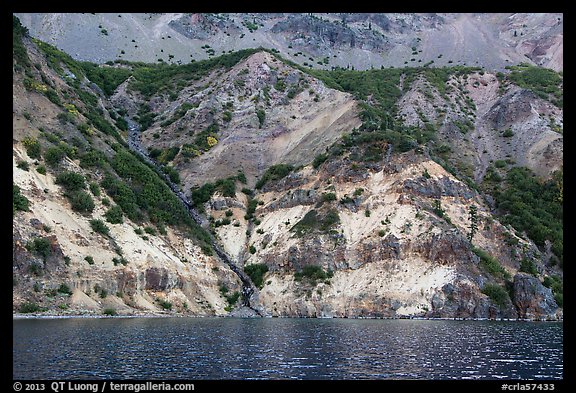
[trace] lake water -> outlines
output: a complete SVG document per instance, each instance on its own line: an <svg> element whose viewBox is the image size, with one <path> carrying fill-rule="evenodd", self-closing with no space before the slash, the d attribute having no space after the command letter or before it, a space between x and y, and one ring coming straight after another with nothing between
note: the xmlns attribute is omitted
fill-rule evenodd
<svg viewBox="0 0 576 393"><path fill-rule="evenodd" d="M107 319L72 318L68 319L13 319L13 379L305 379L563 379L563 323L482 321L317 319L266 318L262 319L220 318L111 318Z"/></svg>

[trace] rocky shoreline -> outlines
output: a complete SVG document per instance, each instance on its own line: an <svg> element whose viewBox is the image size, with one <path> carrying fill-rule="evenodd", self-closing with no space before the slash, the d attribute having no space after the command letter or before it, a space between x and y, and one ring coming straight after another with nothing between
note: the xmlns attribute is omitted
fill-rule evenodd
<svg viewBox="0 0 576 393"><path fill-rule="evenodd" d="M114 315L106 315L90 313L82 314L49 314L33 313L29 314L13 313L13 320L30 319L73 319L90 318L99 319L122 318L259 318L260 316L239 312L233 315L216 316L209 316L191 315L172 313L148 313L136 314ZM397 317L298 317L276 316L268 316L264 318L287 318L310 319L349 319L400 320L424 320L447 321L486 321L509 322L563 322L563 318L557 319L548 319L497 318L468 318L456 317L452 318L434 317L407 316Z"/></svg>

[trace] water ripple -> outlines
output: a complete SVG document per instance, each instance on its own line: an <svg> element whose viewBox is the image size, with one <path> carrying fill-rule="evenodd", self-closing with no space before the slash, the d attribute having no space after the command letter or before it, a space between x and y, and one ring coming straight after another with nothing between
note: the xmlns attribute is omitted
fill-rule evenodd
<svg viewBox="0 0 576 393"><path fill-rule="evenodd" d="M13 320L13 378L20 379L350 379L563 379L563 324L479 321L260 319L185 318L129 318L125 319L103 319Z"/></svg>

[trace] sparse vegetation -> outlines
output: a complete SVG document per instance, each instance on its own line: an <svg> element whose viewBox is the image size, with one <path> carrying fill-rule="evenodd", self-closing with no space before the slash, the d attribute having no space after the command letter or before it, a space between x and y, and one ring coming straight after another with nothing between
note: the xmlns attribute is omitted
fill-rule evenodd
<svg viewBox="0 0 576 393"><path fill-rule="evenodd" d="M318 211L314 209L309 211L303 218L290 229L290 231L294 232L297 237L302 237L314 231L328 232L341 221L340 220L337 209L331 208L322 214L319 214Z"/></svg>
<svg viewBox="0 0 576 393"><path fill-rule="evenodd" d="M264 109L262 108L258 108L256 109L256 113L259 123L259 128L262 128L263 125L265 120L266 115Z"/></svg>
<svg viewBox="0 0 576 393"><path fill-rule="evenodd" d="M45 261L52 253L52 249L50 241L48 238L40 237L35 237L26 243L26 249L30 252L37 255L41 256Z"/></svg>
<svg viewBox="0 0 576 393"><path fill-rule="evenodd" d="M502 287L496 284L486 283L482 289L482 293L488 296L492 301L494 303L501 309L505 308L510 303L510 299L507 291Z"/></svg>
<svg viewBox="0 0 576 393"><path fill-rule="evenodd" d="M333 272L329 270L327 272L322 269L322 267L313 265L308 265L304 267L303 266L302 270L294 273L294 277L296 281L300 281L305 280L313 286L316 286L318 281L326 281L333 277Z"/></svg>
<svg viewBox="0 0 576 393"><path fill-rule="evenodd" d="M483 269L496 278L500 278L508 280L510 279L510 274L501 266L500 262L485 251L479 248L473 246L472 250L480 259L480 265Z"/></svg>
<svg viewBox="0 0 576 393"><path fill-rule="evenodd" d="M93 219L89 221L91 227L94 232L107 236L111 233L110 232L108 226L101 220L97 219Z"/></svg>
<svg viewBox="0 0 576 393"><path fill-rule="evenodd" d="M244 266L244 270L248 275L256 286L261 289L264 284L264 276L268 271L269 269L267 265L263 263L258 264L252 264Z"/></svg>
<svg viewBox="0 0 576 393"><path fill-rule="evenodd" d="M287 164L278 164L270 167L266 171L258 181L255 186L257 189L261 189L264 185L270 181L276 181L281 179L285 177L294 170L294 166Z"/></svg>
<svg viewBox="0 0 576 393"><path fill-rule="evenodd" d="M30 202L26 197L22 195L19 187L13 183L13 197L12 201L13 205L13 215L14 213L15 215L16 211L29 211Z"/></svg>

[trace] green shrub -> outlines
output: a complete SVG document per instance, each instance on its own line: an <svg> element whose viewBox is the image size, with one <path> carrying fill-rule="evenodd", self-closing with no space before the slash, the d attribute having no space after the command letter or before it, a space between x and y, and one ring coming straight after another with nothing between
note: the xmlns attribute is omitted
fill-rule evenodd
<svg viewBox="0 0 576 393"><path fill-rule="evenodd" d="M51 255L52 251L51 243L48 238L44 238L36 237L26 243L26 249L30 252L42 256L44 260Z"/></svg>
<svg viewBox="0 0 576 393"><path fill-rule="evenodd" d="M131 75L132 71L124 68L114 67L87 62L81 62L80 64L88 79L98 85L104 92L106 96L110 97L114 92L118 86L122 83ZM107 35L106 29L102 29L101 32Z"/></svg>
<svg viewBox="0 0 576 393"><path fill-rule="evenodd" d="M79 191L72 192L67 195L71 204L72 209L78 212L85 213L91 212L94 210L95 206L94 202L91 196L86 191L81 190Z"/></svg>
<svg viewBox="0 0 576 393"><path fill-rule="evenodd" d="M103 310L103 314L109 316L114 316L118 315L116 310L113 308L106 308Z"/></svg>
<svg viewBox="0 0 576 393"><path fill-rule="evenodd" d="M35 159L40 159L41 155L41 151L40 142L35 138L29 137L27 137L22 140L22 145L23 143L25 150L26 148L26 153L30 158Z"/></svg>
<svg viewBox="0 0 576 393"><path fill-rule="evenodd" d="M254 218L254 214L259 202L257 199L254 199L249 197L248 199L248 203L247 210L245 218L246 220L250 220Z"/></svg>
<svg viewBox="0 0 576 393"><path fill-rule="evenodd" d="M161 307L165 310L171 310L172 308L172 303L168 301L164 300L159 300L158 302Z"/></svg>
<svg viewBox="0 0 576 393"><path fill-rule="evenodd" d="M322 281L330 279L334 274L330 271L326 272L319 266L309 265L304 267L301 271L294 273L294 277L296 281L300 281L304 279L308 280L314 287L317 283L317 281Z"/></svg>
<svg viewBox="0 0 576 393"><path fill-rule="evenodd" d="M314 231L327 232L340 222L340 218L336 209L330 209L322 215L318 214L318 212L313 209L306 214L303 218L290 229L290 231L295 232L296 237L302 237Z"/></svg>
<svg viewBox="0 0 576 393"><path fill-rule="evenodd" d="M29 271L36 276L40 276L42 274L43 266L37 263L31 263L29 266Z"/></svg>
<svg viewBox="0 0 576 393"><path fill-rule="evenodd" d="M335 193L329 192L331 193L323 193L321 199L323 202L327 202L334 201L337 199Z"/></svg>
<svg viewBox="0 0 576 393"><path fill-rule="evenodd" d="M29 201L25 196L21 195L21 193L20 189L17 185L13 184L13 200L12 198L13 206L13 214L15 214L17 210L22 211L29 211L30 202Z"/></svg>
<svg viewBox="0 0 576 393"><path fill-rule="evenodd" d="M90 191L95 197L99 197L101 194L100 188L98 184L95 182L90 182L89 187Z"/></svg>
<svg viewBox="0 0 576 393"><path fill-rule="evenodd" d="M510 303L510 299L507 291L502 287L496 284L485 284L481 291L481 292L489 297L498 307L502 309L506 307Z"/></svg>
<svg viewBox="0 0 576 393"><path fill-rule="evenodd" d="M87 168L96 167L103 168L107 160L105 154L99 150L92 149L80 156L80 166L83 168Z"/></svg>
<svg viewBox="0 0 576 393"><path fill-rule="evenodd" d="M243 172L240 172L236 175L236 179L243 184L245 184L247 183L247 179L244 173Z"/></svg>
<svg viewBox="0 0 576 393"><path fill-rule="evenodd" d="M524 257L521 261L520 267L519 271L528 273L534 276L538 276L538 271L534 263L531 259L525 258Z"/></svg>
<svg viewBox="0 0 576 393"><path fill-rule="evenodd" d="M94 260L92 256L87 256L83 259L85 260L89 263L88 264L92 265L94 264Z"/></svg>
<svg viewBox="0 0 576 393"><path fill-rule="evenodd" d="M72 292L68 285L63 283L64 284L61 284L57 290L57 292L68 295L68 296L72 295Z"/></svg>
<svg viewBox="0 0 576 393"><path fill-rule="evenodd" d="M228 303L229 307L230 307L234 306L237 302L240 296L240 292L236 291L233 294L226 296L225 297Z"/></svg>
<svg viewBox="0 0 576 393"><path fill-rule="evenodd" d="M46 167L43 165L39 165L36 167L36 171L41 174L44 175L46 175Z"/></svg>
<svg viewBox="0 0 576 393"><path fill-rule="evenodd" d="M328 154L320 154L316 156L313 161L312 164L314 168L317 168L327 160L329 156Z"/></svg>
<svg viewBox="0 0 576 393"><path fill-rule="evenodd" d="M23 160L18 160L17 165L18 168L23 170L25 171L29 171L29 163L27 161Z"/></svg>
<svg viewBox="0 0 576 393"><path fill-rule="evenodd" d="M257 189L261 189L267 182L272 181L276 181L281 179L285 177L294 170L293 166L289 164L278 164L270 167L266 171L263 175L258 181L255 186Z"/></svg>
<svg viewBox="0 0 576 393"><path fill-rule="evenodd" d="M500 219L503 224L510 225L519 232L524 232L540 247L544 247L546 240L552 241L552 251L558 258L562 266L563 259L563 206L562 197L563 171L555 172L550 179L541 181L527 168L516 167L511 169L507 174L505 186L497 188L494 193L498 208L502 215Z"/></svg>
<svg viewBox="0 0 576 393"><path fill-rule="evenodd" d="M104 215L107 221L112 224L119 224L123 223L123 216L122 209L117 205L116 205L107 210L107 211Z"/></svg>
<svg viewBox="0 0 576 393"><path fill-rule="evenodd" d="M59 147L49 147L46 151L44 155L45 161L49 166L54 167L58 165L59 165L62 160L66 155L65 151L64 151Z"/></svg>
<svg viewBox="0 0 576 393"><path fill-rule="evenodd" d="M22 37L30 35L27 28L21 24L20 19L13 14L13 59L22 67L27 70L31 67L31 63L29 58L28 53L22 41Z"/></svg>
<svg viewBox="0 0 576 393"><path fill-rule="evenodd" d="M494 164L496 168L502 168L506 167L507 163L506 164L506 160L496 160Z"/></svg>
<svg viewBox="0 0 576 393"><path fill-rule="evenodd" d="M269 269L267 265L263 263L258 264L252 264L244 266L244 270L246 274L250 277L252 281L257 287L261 289L264 284L264 276L268 271Z"/></svg>
<svg viewBox="0 0 576 393"><path fill-rule="evenodd" d="M262 128L263 125L265 120L266 115L264 109L260 108L258 108L257 110L256 108L256 113L259 123L259 128Z"/></svg>
<svg viewBox="0 0 576 393"><path fill-rule="evenodd" d="M249 250L249 251L251 254L255 254L257 250L256 249L254 245L250 245Z"/></svg>
<svg viewBox="0 0 576 393"><path fill-rule="evenodd" d="M563 284L562 279L558 276L546 276L543 281L543 285L551 289L554 296L555 300L559 307L563 307Z"/></svg>
<svg viewBox="0 0 576 393"><path fill-rule="evenodd" d="M124 266L125 266L129 263L128 262L124 257L117 258L119 257L114 257L113 259L112 257L112 261L115 267L116 266L120 264L121 264Z"/></svg>
<svg viewBox="0 0 576 393"><path fill-rule="evenodd" d="M512 66L506 67L511 70L508 79L519 86L530 90L540 97L550 101L559 107L563 107L563 94L562 87L563 78L561 74L553 70L547 68L529 65L525 62L517 66Z"/></svg>
<svg viewBox="0 0 576 393"><path fill-rule="evenodd" d="M28 302L24 303L20 306L19 311L21 313L33 313L43 311L41 307L37 304L32 302Z"/></svg>
<svg viewBox="0 0 576 393"><path fill-rule="evenodd" d="M148 234L152 235L156 235L157 234L155 228L150 226L146 226L145 228L144 226L144 231Z"/></svg>
<svg viewBox="0 0 576 393"><path fill-rule="evenodd" d="M86 185L85 182L85 178L83 175L73 172L69 171L65 171L57 175L55 182L60 185L64 187L66 191L76 191L84 189Z"/></svg>
<svg viewBox="0 0 576 393"><path fill-rule="evenodd" d="M501 266L500 262L493 257L485 251L473 246L472 250L480 259L480 266L484 268L488 273L495 277L499 277L505 279L510 279L510 274Z"/></svg>
<svg viewBox="0 0 576 393"><path fill-rule="evenodd" d="M97 219L93 219L89 221L91 227L94 232L107 236L110 234L108 226L101 220Z"/></svg>
<svg viewBox="0 0 576 393"><path fill-rule="evenodd" d="M502 135L504 137L510 137L514 136L514 134L511 128L507 128L509 129L506 129Z"/></svg>

